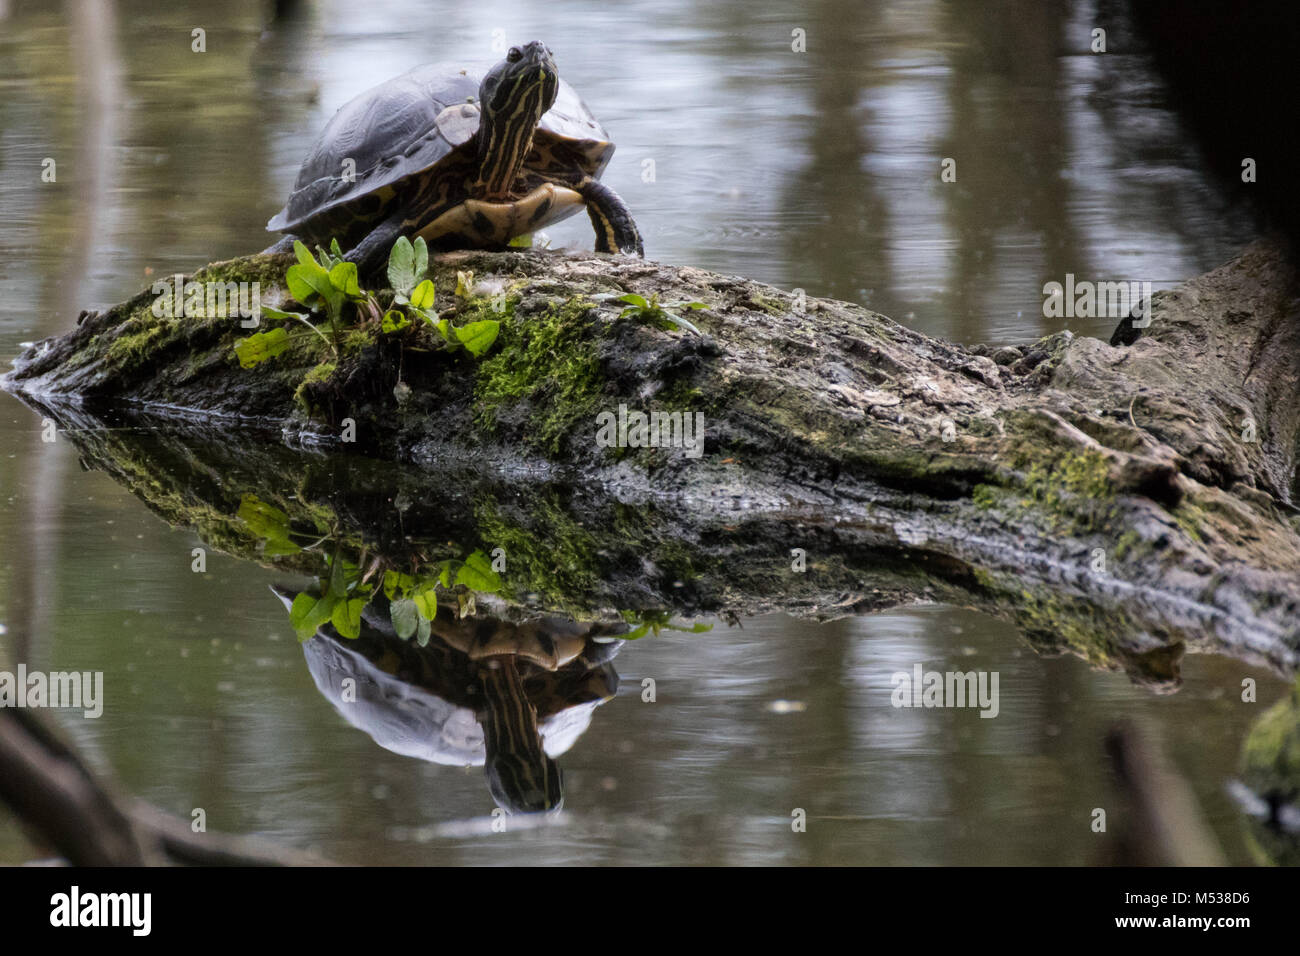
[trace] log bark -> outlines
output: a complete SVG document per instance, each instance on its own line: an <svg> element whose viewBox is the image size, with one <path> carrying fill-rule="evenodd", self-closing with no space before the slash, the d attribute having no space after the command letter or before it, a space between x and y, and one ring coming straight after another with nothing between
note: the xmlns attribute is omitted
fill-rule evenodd
<svg viewBox="0 0 1300 956"><path fill-rule="evenodd" d="M256 558L262 547L236 517L245 494L276 503L294 522L325 523L355 551L419 564L448 533L468 546L510 544L516 600L586 613L612 610L741 613L777 608L824 617L925 599L979 607L1013 621L1030 641L1068 650L1153 683L1175 683L1183 650L1223 652L1293 674L1300 651L1300 523L1293 503L1296 447L1300 429L1300 321L1295 274L1275 246L1262 241L1225 266L1153 299L1150 326L1120 346L1062 331L1019 349L960 346L928 337L853 304L798 297L742 278L613 257L539 252L451 253L432 262L440 311L459 323L496 314L503 326L494 350L480 360L441 349L424 328L386 336L372 325L348 330L336 356L310 332L282 356L251 370L233 361L238 321L220 316L154 319L149 292L104 313L85 315L76 330L24 352L3 385L64 425L89 462L108 469L172 522L197 526L226 548ZM600 447L595 416L619 408L704 413L705 454L693 459L680 449ZM629 293L708 304L690 317L704 335L649 324L601 295ZM261 281L263 303L280 303L287 257L257 256L209 266L196 280ZM122 414L172 423L145 448L100 426ZM456 297L457 271L475 274L474 293ZM791 548L806 551L807 571L792 570ZM355 425L356 444L339 443L348 419Z"/></svg>

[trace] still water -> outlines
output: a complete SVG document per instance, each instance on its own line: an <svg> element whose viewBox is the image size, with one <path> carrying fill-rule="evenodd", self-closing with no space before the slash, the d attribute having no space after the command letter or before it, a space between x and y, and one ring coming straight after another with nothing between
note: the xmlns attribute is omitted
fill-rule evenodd
<svg viewBox="0 0 1300 956"><path fill-rule="evenodd" d="M649 256L862 303L928 333L967 342L1020 342L1062 328L1042 315L1042 283L1067 274L1173 284L1221 263L1252 236L1208 185L1118 11L1084 2L647 2L309 3L294 25L266 31L258 2L0 2L0 358L69 327L80 310L121 301L160 276L260 248L307 146L335 108L357 92L421 62L449 58L480 66L499 58L492 44L540 38L619 146L605 177L635 212ZM212 829L256 833L342 861L404 863L1081 863L1103 858L1088 815L1113 794L1101 739L1116 718L1131 717L1190 786L1229 861L1249 862L1238 815L1224 794L1249 723L1284 690L1283 681L1230 659L1190 656L1180 691L1163 697L1074 659L1040 657L1006 624L961 608L927 606L821 624L775 615L692 635L668 631L624 645L613 660L617 690L563 754L565 813L494 834L484 772L395 754L346 721L319 690L271 584L293 583L264 568L211 552L206 574L190 571L194 532L171 528L101 471L83 471L69 442L41 443L38 415L0 394L0 668L103 670L108 701L100 720L59 719L94 764L112 768L126 789L187 818L201 806ZM974 710L902 710L890 706L891 675L920 663L926 670L999 672L1000 716L986 721ZM0 862L25 861L35 852L8 818L0 817ZM585 216L552 229L553 246L592 244ZM1089 29L1108 24L1111 54L1089 55ZM1113 323L1071 320L1078 334L1107 335ZM1244 677L1260 680L1260 704L1239 702ZM942 158L957 159L957 183L939 182ZM40 182L44 159L56 159L57 184ZM191 52L193 29L205 29L207 53ZM807 833L791 832L794 809L807 812ZM791 51L793 30L806 30L807 52Z"/></svg>

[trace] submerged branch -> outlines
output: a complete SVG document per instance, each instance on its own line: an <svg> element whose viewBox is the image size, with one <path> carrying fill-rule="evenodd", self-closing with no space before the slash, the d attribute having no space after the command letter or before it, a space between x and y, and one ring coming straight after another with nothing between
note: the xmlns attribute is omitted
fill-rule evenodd
<svg viewBox="0 0 1300 956"><path fill-rule="evenodd" d="M323 860L252 838L193 832L189 824L146 803L118 796L49 726L31 710L0 708L0 798L40 841L47 843L74 866L128 866L174 864L250 866L321 864Z"/></svg>

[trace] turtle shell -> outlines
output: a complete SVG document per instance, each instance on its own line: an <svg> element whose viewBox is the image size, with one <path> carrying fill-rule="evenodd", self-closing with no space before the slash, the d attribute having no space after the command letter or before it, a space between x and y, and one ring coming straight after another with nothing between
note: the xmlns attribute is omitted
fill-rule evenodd
<svg viewBox="0 0 1300 956"><path fill-rule="evenodd" d="M320 693L329 700L344 719L391 752L445 765L482 766L486 760L484 731L464 691L464 674L451 664L458 658L468 659L464 652L436 638L425 649L396 636L387 607L369 605L362 611L362 635L357 639L343 639L328 624L301 645L309 672ZM615 696L619 680L611 662L624 642L590 643L581 660L546 682L537 700L539 728L545 753L553 759L568 751L589 726L595 708ZM271 589L288 610L298 592L273 585ZM530 629L521 640L519 650L524 651L536 642ZM524 659L536 659L535 651Z"/></svg>
<svg viewBox="0 0 1300 956"><path fill-rule="evenodd" d="M449 766L484 766L486 755L485 733L472 708L389 673L343 639L318 634L301 645L307 666L317 688L347 722L368 734L382 748L398 754ZM617 680L607 668L594 671L588 680L601 691L578 697L551 712L539 713L539 729L545 754L555 759L569 750L589 727L595 709L614 696Z"/></svg>
<svg viewBox="0 0 1300 956"><path fill-rule="evenodd" d="M477 97L482 74L446 64L423 65L358 95L338 110L322 132L303 163L287 204L268 224L268 231L289 232L327 211L364 199L438 164L476 133L479 123ZM573 88L561 78L555 105L543 116L533 142L545 146L547 139L562 142L585 172L598 178L615 150L606 132ZM346 159L353 163L352 176L342 176ZM378 217L386 204L378 202L372 214Z"/></svg>

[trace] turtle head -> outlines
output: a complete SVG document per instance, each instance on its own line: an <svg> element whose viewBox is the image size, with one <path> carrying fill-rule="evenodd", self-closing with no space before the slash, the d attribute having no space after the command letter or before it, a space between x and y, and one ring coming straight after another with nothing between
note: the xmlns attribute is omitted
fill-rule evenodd
<svg viewBox="0 0 1300 956"><path fill-rule="evenodd" d="M478 135L479 172L475 191L478 198L506 198L532 146L533 135L542 117L554 104L558 91L558 73L549 49L537 40L525 45L512 47L504 60L491 69L483 79L479 89L480 123Z"/></svg>
<svg viewBox="0 0 1300 956"><path fill-rule="evenodd" d="M525 692L522 678L512 657L501 657L486 661L479 673L480 686L483 693L483 706L478 716L483 726L486 755L485 772L490 793L498 806L510 813L556 812L562 807L563 797L561 771L555 761L545 752L537 721L537 712Z"/></svg>
<svg viewBox="0 0 1300 956"><path fill-rule="evenodd" d="M556 761L542 753L536 761L520 760L517 754L487 762L486 773L489 791L495 803L510 814L556 813L563 807L562 775Z"/></svg>

